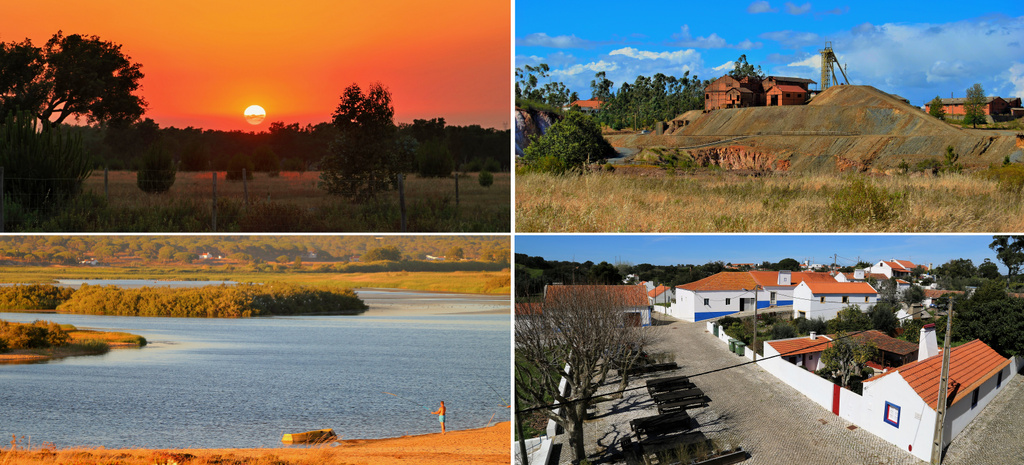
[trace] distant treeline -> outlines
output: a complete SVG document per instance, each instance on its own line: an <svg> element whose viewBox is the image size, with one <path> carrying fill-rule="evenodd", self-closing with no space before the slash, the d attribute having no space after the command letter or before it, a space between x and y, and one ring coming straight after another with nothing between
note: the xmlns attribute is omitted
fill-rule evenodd
<svg viewBox="0 0 1024 465"><path fill-rule="evenodd" d="M165 287L146 287L135 289L124 289L114 286L92 286L84 285L56 310L69 313L132 316L233 318L244 317L317 313L341 313L358 314L369 308L349 289L342 290L323 287L311 287L280 283L250 284L207 286L199 288L177 289Z"/></svg>
<svg viewBox="0 0 1024 465"><path fill-rule="evenodd" d="M0 310L50 310L55 309L62 303L70 298L74 291L70 288L51 285L32 284L30 285L17 285L0 287Z"/></svg>
<svg viewBox="0 0 1024 465"><path fill-rule="evenodd" d="M315 170L323 157L328 154L328 145L339 135L336 126L329 122L301 126L297 123L271 122L265 131L255 132L208 130L190 127L182 129L174 127L161 128L152 119L147 118L131 124L117 123L102 123L89 126L62 125L63 129L81 134L86 152L92 158L95 168L101 169L105 166L113 170L137 169L143 154L150 145L159 142L169 150L183 171L226 170L232 158L239 154L250 156L257 171L271 171L276 162L283 171L298 171ZM510 130L483 128L479 125L461 126L445 126L443 117L398 124L398 133L420 139L424 137L442 137L452 155L457 168L465 164L475 171L486 164L497 164L504 171L508 171L510 162L508 151L511 139Z"/></svg>

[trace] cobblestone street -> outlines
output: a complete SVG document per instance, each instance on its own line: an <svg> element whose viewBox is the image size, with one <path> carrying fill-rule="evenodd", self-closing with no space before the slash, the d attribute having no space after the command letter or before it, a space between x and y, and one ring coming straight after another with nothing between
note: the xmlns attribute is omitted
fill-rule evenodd
<svg viewBox="0 0 1024 465"><path fill-rule="evenodd" d="M950 465L999 464L1024 463L1024 376L1019 375L1014 377L999 395L954 439L948 448L942 464Z"/></svg>

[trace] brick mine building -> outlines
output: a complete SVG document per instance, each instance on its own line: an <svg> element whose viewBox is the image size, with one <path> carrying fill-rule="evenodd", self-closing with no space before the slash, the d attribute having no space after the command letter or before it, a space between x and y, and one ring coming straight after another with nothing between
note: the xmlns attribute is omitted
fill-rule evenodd
<svg viewBox="0 0 1024 465"><path fill-rule="evenodd" d="M712 82L705 90L705 111L724 108L739 108L761 106L804 105L809 98L808 85L817 83L813 80L793 77L769 76L762 81L749 77L744 77L739 79L726 75Z"/></svg>

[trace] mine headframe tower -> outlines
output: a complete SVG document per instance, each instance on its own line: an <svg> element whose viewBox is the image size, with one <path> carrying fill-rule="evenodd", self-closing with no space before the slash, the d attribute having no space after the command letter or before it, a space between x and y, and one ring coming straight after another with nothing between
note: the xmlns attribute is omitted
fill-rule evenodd
<svg viewBox="0 0 1024 465"><path fill-rule="evenodd" d="M843 75L846 85L850 84L843 68L839 63L833 51L830 41L827 41L824 49L820 50L821 58L821 92L833 85L840 85L834 72L833 65L835 65Z"/></svg>

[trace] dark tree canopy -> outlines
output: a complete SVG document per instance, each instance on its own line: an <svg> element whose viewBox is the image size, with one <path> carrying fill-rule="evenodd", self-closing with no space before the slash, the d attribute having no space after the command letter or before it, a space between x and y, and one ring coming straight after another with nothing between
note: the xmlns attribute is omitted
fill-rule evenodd
<svg viewBox="0 0 1024 465"><path fill-rule="evenodd" d="M993 236L993 241L988 247L997 253L997 259L1003 263L1008 269L1008 276L1013 277L1017 275L1024 264L1024 236Z"/></svg>
<svg viewBox="0 0 1024 465"><path fill-rule="evenodd" d="M944 106L941 97L937 96L929 103L929 114L941 120L945 120L945 115Z"/></svg>
<svg viewBox="0 0 1024 465"><path fill-rule="evenodd" d="M980 121L983 125L986 121L984 108L987 101L984 90L980 83L976 83L966 91L966 99L964 103L964 124L972 124L975 128Z"/></svg>
<svg viewBox="0 0 1024 465"><path fill-rule="evenodd" d="M144 77L140 64L131 62L130 58L122 53L120 45L101 40L98 36L64 35L59 31L41 48L35 48L28 39L20 43L0 44L0 108L6 112L17 106L29 111L42 122L56 127L70 117L85 117L89 122L106 121L132 122L141 117L147 104L142 97L132 94L140 88L140 80Z"/></svg>
<svg viewBox="0 0 1024 465"><path fill-rule="evenodd" d="M622 282L622 278L617 268L613 265L607 262L602 261L602 262L590 268L588 276L593 284L601 284L610 285L619 284Z"/></svg>
<svg viewBox="0 0 1024 465"><path fill-rule="evenodd" d="M743 54L735 61L733 70L728 74L734 78L739 79L746 77L754 78L759 81L764 79L765 75L760 66L755 67L747 62L745 54Z"/></svg>

